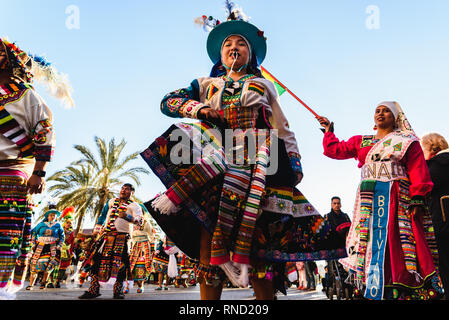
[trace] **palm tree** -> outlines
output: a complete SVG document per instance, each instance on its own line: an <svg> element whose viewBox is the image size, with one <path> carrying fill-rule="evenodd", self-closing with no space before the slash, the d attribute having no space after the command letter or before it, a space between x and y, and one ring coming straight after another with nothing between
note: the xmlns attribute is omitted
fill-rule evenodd
<svg viewBox="0 0 449 320"><path fill-rule="evenodd" d="M72 206L76 208L75 213L75 217L77 220L76 234L78 233L81 227L85 213L89 211L93 212L97 203L98 191L93 180L94 176L92 167L85 164L79 165L71 165L61 170L56 172L48 178L48 181L54 181L57 183L49 187L49 192L51 192L54 197L59 197L57 208L61 210L67 207Z"/></svg>
<svg viewBox="0 0 449 320"><path fill-rule="evenodd" d="M97 219L107 201L117 196L115 189L119 189L124 183L124 179L131 179L137 186L141 185L139 174L149 174L148 170L142 167L128 167L131 161L137 159L139 152L133 153L121 159L121 155L126 143L123 138L117 145L114 138L110 140L108 144L101 138L95 137L94 139L97 147L98 155L98 160L94 154L88 147L81 145L73 146L84 156L79 160L74 162L66 168L56 173L48 179L59 183L53 186L48 190L54 192L54 196L61 196L58 207L66 207L72 205L77 209L78 222L77 231L79 231L84 214L89 211L92 213L94 219Z"/></svg>
<svg viewBox="0 0 449 320"><path fill-rule="evenodd" d="M121 187L124 183L123 179L131 179L137 186L141 185L139 174L149 174L148 170L142 167L135 167L127 168L130 162L138 158L140 152L135 152L121 159L121 154L126 144L123 138L118 145L113 137L108 144L101 138L97 137L94 138L97 148L99 159L95 157L91 150L84 146L78 145L73 146L85 157L74 163L77 164L86 164L92 167L95 173L95 185L98 191L99 201L98 206L95 210L95 219L99 216L103 207L107 201L115 196L113 189Z"/></svg>

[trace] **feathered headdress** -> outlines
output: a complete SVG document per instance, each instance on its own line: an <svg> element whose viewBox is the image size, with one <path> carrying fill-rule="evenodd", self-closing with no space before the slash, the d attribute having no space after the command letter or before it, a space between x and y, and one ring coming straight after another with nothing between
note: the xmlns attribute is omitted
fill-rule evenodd
<svg viewBox="0 0 449 320"><path fill-rule="evenodd" d="M46 85L48 89L49 94L62 101L67 108L75 106L72 96L73 89L66 74L61 73L49 62L45 58L33 54L29 54L20 49L15 43L12 43L5 39L0 38L0 42L5 46L12 71L14 77L18 78L22 81L28 83L33 82L33 79Z"/></svg>
<svg viewBox="0 0 449 320"><path fill-rule="evenodd" d="M242 8L236 5L232 2L228 0L226 0L225 3L225 10L228 16L227 21L234 20L239 20L248 22L251 18L249 17L244 13Z"/></svg>
<svg viewBox="0 0 449 320"><path fill-rule="evenodd" d="M72 206L70 207L68 207L63 210L61 217L62 220L72 220L73 218L72 214L75 212L75 208Z"/></svg>
<svg viewBox="0 0 449 320"><path fill-rule="evenodd" d="M225 3L225 9L227 16L227 21L238 20L248 22L250 18L244 13L241 7L236 6L232 1L226 0ZM222 22L220 20L213 18L215 17L209 16L204 15L196 18L195 17L194 22L203 28L204 31L209 32Z"/></svg>
<svg viewBox="0 0 449 320"><path fill-rule="evenodd" d="M211 74L212 77L217 76L223 73L223 67L221 61L221 51L224 40L231 35L241 35L250 45L251 60L249 63L253 69L261 65L265 58L267 49L266 38L263 31L257 28L256 26L249 22L250 18L244 13L241 7L235 5L235 3L229 0L226 0L224 8L227 15L227 20L223 22L211 16L204 15L195 19L195 23L203 27L203 29L209 33L206 47L209 56L214 65Z"/></svg>

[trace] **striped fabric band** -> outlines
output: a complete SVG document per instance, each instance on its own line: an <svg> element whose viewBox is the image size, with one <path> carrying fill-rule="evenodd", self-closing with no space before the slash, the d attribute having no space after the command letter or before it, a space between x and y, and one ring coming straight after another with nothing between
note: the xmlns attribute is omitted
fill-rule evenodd
<svg viewBox="0 0 449 320"><path fill-rule="evenodd" d="M19 148L21 152L20 158L33 158L34 144L31 138L27 136L26 132L5 108L5 105L13 101L20 99L27 90L33 88L29 85L24 83L18 84L10 83L12 84L0 85L0 93L2 96L0 100L0 132L3 136L16 144Z"/></svg>

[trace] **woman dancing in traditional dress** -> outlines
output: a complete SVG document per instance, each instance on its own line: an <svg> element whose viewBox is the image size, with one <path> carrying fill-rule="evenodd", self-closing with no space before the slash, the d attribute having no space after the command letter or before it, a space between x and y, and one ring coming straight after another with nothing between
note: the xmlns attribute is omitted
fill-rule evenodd
<svg viewBox="0 0 449 320"><path fill-rule="evenodd" d="M65 239L63 244L61 248L61 260L59 265L52 274L55 279L55 288L59 288L62 281L69 278L68 270L72 269L72 259L74 255L74 242L75 238L73 228L73 218L71 214L74 213L74 207L69 207L63 210L60 220L62 223L62 227L64 231ZM51 287L48 284L47 287Z"/></svg>
<svg viewBox="0 0 449 320"><path fill-rule="evenodd" d="M34 248L30 263L30 282L26 290L32 290L38 273L42 272L43 276L41 282L40 289L46 288L48 277L51 272L58 266L60 262L61 248L65 240L64 230L57 219L61 214L58 210L53 209L46 212L43 219L32 231L32 237L34 245Z"/></svg>
<svg viewBox="0 0 449 320"><path fill-rule="evenodd" d="M132 243L132 247L130 255L130 270L132 274L134 282L137 284L137 293L144 293L144 283L148 278L152 271L152 257L151 242L154 242L153 230L149 221L149 215L145 210L143 226L134 226L134 228L131 239ZM129 289L127 284L125 290L129 290Z"/></svg>
<svg viewBox="0 0 449 320"><path fill-rule="evenodd" d="M333 132L333 125L326 117L317 117L325 132L323 143L325 155L336 160L355 158L362 173L362 179L358 189L351 227L346 242L348 257L340 261L355 277L355 284L365 298L376 300L385 299L430 299L440 297L442 291L439 277L435 268L437 253L431 218L425 207L424 198L432 189L433 184L419 142L400 106L397 102L387 101L379 104L375 109L374 120L377 133L373 135L357 135L346 141L340 141Z"/></svg>
<svg viewBox="0 0 449 320"><path fill-rule="evenodd" d="M226 275L235 286L247 287L251 278L257 299L274 299L275 288L285 293L285 262L341 258L346 255L343 248L334 247L325 240L330 230L321 216L295 187L303 178L297 142L280 107L279 96L273 83L262 77L259 67L266 56L266 39L263 31L244 20L244 14L227 1L229 20L221 23L209 16L200 18L204 25L212 29L207 40L207 51L214 65L210 77L195 79L189 87L169 93L162 99L161 110L165 115L176 118L182 117L203 120L202 122L177 124L171 127L146 150L141 155L169 190L145 204L158 224L182 252L199 261L195 267L202 299L219 299ZM176 157L182 150L192 162L177 161ZM226 145L222 135L231 132L230 144ZM248 135L250 140L259 142L256 146L243 143ZM188 143L178 143L180 137ZM236 153L236 161L229 160ZM277 163L277 170L270 171Z"/></svg>
<svg viewBox="0 0 449 320"><path fill-rule="evenodd" d="M152 262L153 266L153 270L157 275L157 288L154 290L162 290L162 286L165 275L166 275L169 261L169 256L165 252L166 243L167 239L165 236L164 239L160 239L155 247L155 251L154 253ZM164 290L168 290L168 275L165 283Z"/></svg>

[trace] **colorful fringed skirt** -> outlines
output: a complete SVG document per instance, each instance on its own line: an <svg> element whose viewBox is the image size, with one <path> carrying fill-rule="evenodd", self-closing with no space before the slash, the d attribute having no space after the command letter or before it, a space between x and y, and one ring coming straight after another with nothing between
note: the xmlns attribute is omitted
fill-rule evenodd
<svg viewBox="0 0 449 320"><path fill-rule="evenodd" d="M32 208L28 200L26 183L28 178L23 172L15 170L0 169L0 291L4 289L12 278L12 284L17 287L22 286L26 262L26 258L31 239L31 226Z"/></svg>
<svg viewBox="0 0 449 320"><path fill-rule="evenodd" d="M179 262L180 269L180 273L181 277L185 277L190 274L193 270L194 265L195 261L194 261L184 254L180 256L180 264Z"/></svg>
<svg viewBox="0 0 449 320"><path fill-rule="evenodd" d="M158 252L160 253L154 255L152 263L153 265L152 270L153 268L153 272L158 273L166 273L167 271L169 259L169 256L163 252Z"/></svg>
<svg viewBox="0 0 449 320"><path fill-rule="evenodd" d="M152 267L151 246L150 241L145 240L143 241L134 242L131 252L130 257L130 267L133 277L134 281L142 281L146 280L152 271Z"/></svg>
<svg viewBox="0 0 449 320"><path fill-rule="evenodd" d="M40 242L38 238L37 243L30 261L30 270L32 273L47 272L52 272L56 268L57 268L60 262L60 251L56 250L57 243L57 239L50 243L44 242Z"/></svg>
<svg viewBox="0 0 449 320"><path fill-rule="evenodd" d="M346 256L345 248L336 246L328 240L331 233L336 231L332 230L328 222L317 212L300 191L294 187L294 174L283 141L279 139L279 164L277 172L273 175L267 175L264 191L257 208L257 219L253 228L250 248L247 249L252 261L261 261L267 263L283 263L289 261L323 260L338 259ZM226 219L232 227L229 231L229 236L224 241L224 247L230 251L237 252L236 244L239 235L238 230L243 225L239 211L244 208L239 206L239 196L232 193L223 193L225 180L224 174L217 174L214 178L207 181L182 204L180 211L167 215L161 214L152 208L152 200L145 204L150 213L164 232L176 245L179 249L193 259L199 260L199 253L201 228L205 228L211 235L216 231L219 205L232 209L227 211ZM205 123L182 123L172 126L144 151L140 154L153 171L168 189L176 183L182 186L175 191L183 193L182 185L178 183L187 173L191 174L199 154L204 150L216 148L216 139L210 132L210 126ZM172 161L172 155L180 152L179 141L190 141L189 156L192 164ZM233 183L228 180L226 187L239 188L239 181L243 180L244 173L240 170ZM194 172L196 176L189 181L191 185L196 185L197 181L206 180L200 168ZM203 134L202 138L193 140L191 132L196 130ZM212 245L212 258L220 256L220 252ZM172 140L172 135L179 138ZM186 189L191 186L185 184ZM228 171L228 176L233 173ZM181 149L186 150L185 145ZM222 205L226 201L226 207Z"/></svg>

